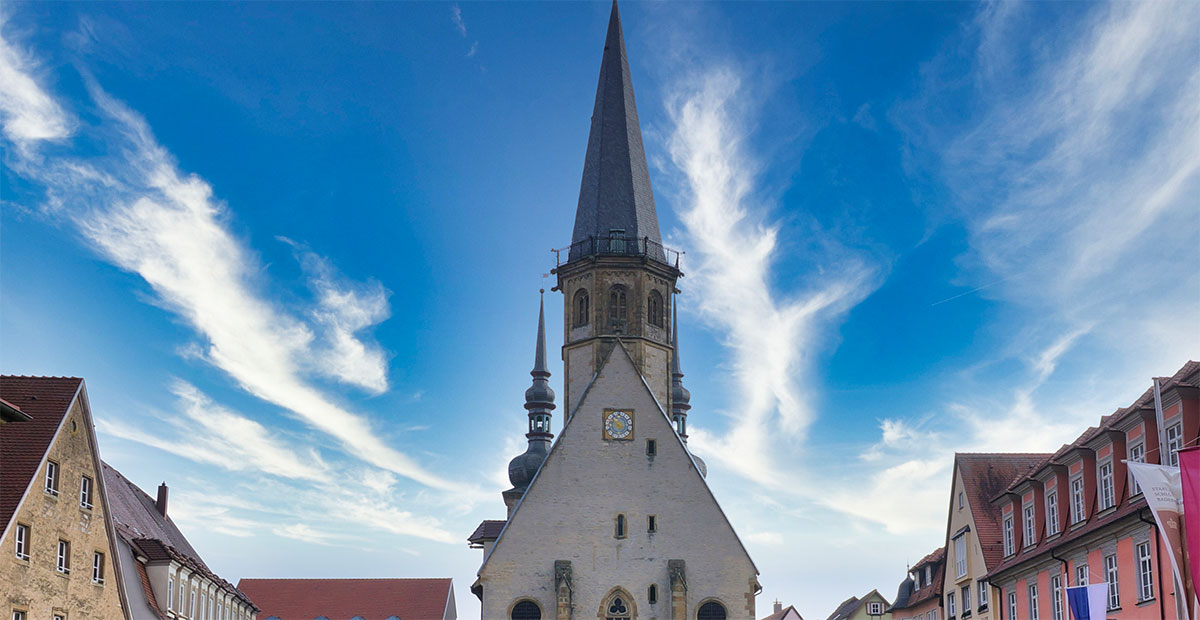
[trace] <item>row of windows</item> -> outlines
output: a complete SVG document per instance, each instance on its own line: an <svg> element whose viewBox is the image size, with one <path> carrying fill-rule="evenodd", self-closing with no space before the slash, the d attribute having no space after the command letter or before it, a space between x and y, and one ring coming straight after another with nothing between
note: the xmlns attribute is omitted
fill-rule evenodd
<svg viewBox="0 0 1200 620"><path fill-rule="evenodd" d="M1135 551L1138 603L1142 603L1153 599L1154 586L1153 563L1149 541L1136 544ZM1107 611L1120 610L1120 600L1119 583L1120 575L1118 559L1116 553L1103 556L1103 578L1108 583ZM1063 588L1061 575L1053 574L1049 580L1052 598L1051 609L1051 620L1066 620L1063 604ZM1032 583L1027 586L1028 599L1026 600L1029 620L1039 620L1040 609L1037 583ZM1089 566L1085 563L1077 563L1075 567L1076 585L1083 586L1089 584ZM1010 618L1016 618L1019 610L1016 590L1010 590L1007 595Z"/></svg>
<svg viewBox="0 0 1200 620"><path fill-rule="evenodd" d="M1102 512L1116 506L1117 501L1115 486L1113 462L1111 458L1097 463L1097 512ZM1087 518L1085 485L1082 472L1070 477L1070 521L1072 525L1084 522ZM1060 530L1058 500L1058 491L1056 487L1046 490L1044 495L1046 517L1045 530L1046 536L1055 536ZM1022 516L1023 543L1026 548L1037 543L1036 513L1034 503L1023 505ZM1167 429L1167 444L1166 463L1178 466L1178 451L1183 445L1182 423L1176 423ZM1008 514L1003 520L1003 543L1005 556L1014 555L1017 551L1014 533L1013 514ZM1145 462L1145 444L1140 442L1129 446L1127 460L1131 462ZM1130 474L1131 497L1141 494L1141 490Z"/></svg>
<svg viewBox="0 0 1200 620"><path fill-rule="evenodd" d="M13 610L12 615L12 620L27 620L27 612L24 610ZM65 612L59 613L55 612L52 616L52 620L66 620Z"/></svg>
<svg viewBox="0 0 1200 620"><path fill-rule="evenodd" d="M610 287L607 308L610 325L623 325L628 318L627 301L627 290L625 286L617 284ZM647 297L647 322L654 326L665 327L665 306L662 294L656 290L652 290ZM590 293L585 289L580 289L575 293L573 302L574 314L573 323L575 327L586 326L590 321Z"/></svg>
<svg viewBox="0 0 1200 620"><path fill-rule="evenodd" d="M48 460L47 463L44 484L44 490L48 494L57 498L60 494L60 467L57 462ZM81 476L79 491L79 503L82 508L89 510L93 509L93 479L86 475Z"/></svg>
<svg viewBox="0 0 1200 620"><path fill-rule="evenodd" d="M168 575L167 606L169 611L175 612L178 617L191 618L195 620L249 620L251 616L249 612L240 606L235 607L234 602L202 591L202 587L197 583L191 586L190 591L187 584L182 582L184 578L176 589L176 575Z"/></svg>
<svg viewBox="0 0 1200 620"><path fill-rule="evenodd" d="M614 531L614 538L623 539L627 537L627 517L623 514L618 514L616 517ZM647 533L651 534L656 533L658 524L656 515L647 515Z"/></svg>
<svg viewBox="0 0 1200 620"><path fill-rule="evenodd" d="M26 524L18 523L15 532L15 557L21 560L30 561L32 545L32 528ZM69 574L71 569L71 542L60 538L57 543L56 562L56 569L58 573ZM93 553L92 572L92 582L99 584L104 584L104 556L102 552L97 551Z"/></svg>
<svg viewBox="0 0 1200 620"><path fill-rule="evenodd" d="M969 585L964 585L959 592L961 596L962 608L962 617L967 618L972 615L971 596L972 587ZM986 581L980 580L975 583L978 591L978 611L985 611L988 606L988 585ZM947 614L949 618L955 618L957 614L957 607L956 592L952 591L947 594L946 602L947 606ZM965 537L961 537L957 540L961 540Z"/></svg>
<svg viewBox="0 0 1200 620"><path fill-rule="evenodd" d="M628 620L633 617L630 603L626 601L623 594L612 595L602 606L604 620ZM526 599L515 604L510 613L510 620L542 620L542 611L535 601ZM704 602L696 611L696 620L726 620L727 612L723 605L715 601ZM658 601L657 586L651 585L648 589L648 602L655 605ZM882 614L882 604L872 603L879 606L879 611L877 615Z"/></svg>

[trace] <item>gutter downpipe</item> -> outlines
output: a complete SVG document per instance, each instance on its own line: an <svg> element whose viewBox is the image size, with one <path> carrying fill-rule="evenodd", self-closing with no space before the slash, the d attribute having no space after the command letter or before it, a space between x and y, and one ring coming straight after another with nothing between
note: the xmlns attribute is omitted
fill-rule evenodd
<svg viewBox="0 0 1200 620"><path fill-rule="evenodd" d="M1157 523L1152 520L1147 520L1141 511L1145 509L1139 509L1138 514L1140 521L1147 523L1152 527L1155 534L1155 543L1156 569L1159 576L1158 582L1160 617L1165 618L1164 604L1163 581L1161 550L1161 534L1158 528Z"/></svg>
<svg viewBox="0 0 1200 620"><path fill-rule="evenodd" d="M1057 557L1055 554L1055 549L1051 549L1050 555L1052 559L1058 560L1062 566L1062 571L1064 575L1066 586L1070 587L1070 572L1067 568L1067 562L1065 559ZM1061 601L1069 612L1069 599ZM1066 587L1062 588L1062 596L1066 597Z"/></svg>

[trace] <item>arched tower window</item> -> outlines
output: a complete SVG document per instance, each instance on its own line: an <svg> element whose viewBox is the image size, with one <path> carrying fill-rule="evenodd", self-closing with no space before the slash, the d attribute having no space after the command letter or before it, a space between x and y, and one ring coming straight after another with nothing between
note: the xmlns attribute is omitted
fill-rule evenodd
<svg viewBox="0 0 1200 620"><path fill-rule="evenodd" d="M513 607L511 613L511 620L541 620L542 616L541 610L535 602L528 600L522 600Z"/></svg>
<svg viewBox="0 0 1200 620"><path fill-rule="evenodd" d="M622 594L616 594L608 602L605 609L605 620L627 620L631 618L629 603Z"/></svg>
<svg viewBox="0 0 1200 620"><path fill-rule="evenodd" d="M623 327L627 319L627 296L625 287L621 285L615 285L610 289L609 296L609 305L608 310L610 322L613 327Z"/></svg>
<svg viewBox="0 0 1200 620"><path fill-rule="evenodd" d="M697 620L726 620L727 615L724 606L717 602L713 601L709 601L701 605L697 612Z"/></svg>
<svg viewBox="0 0 1200 620"><path fill-rule="evenodd" d="M652 290L648 296L647 307L647 312L648 322L653 325L659 327L664 327L664 305L662 295L656 290Z"/></svg>
<svg viewBox="0 0 1200 620"><path fill-rule="evenodd" d="M647 594L648 602L651 604L656 604L658 596L657 593L657 587L655 584L651 584L648 588Z"/></svg>
<svg viewBox="0 0 1200 620"><path fill-rule="evenodd" d="M589 323L590 302L588 290L580 288L574 295L574 327L583 326Z"/></svg>

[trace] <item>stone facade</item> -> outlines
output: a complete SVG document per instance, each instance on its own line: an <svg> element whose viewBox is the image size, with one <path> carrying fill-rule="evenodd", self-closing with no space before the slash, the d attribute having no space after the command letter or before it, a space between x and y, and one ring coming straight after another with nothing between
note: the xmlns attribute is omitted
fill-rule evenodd
<svg viewBox="0 0 1200 620"><path fill-rule="evenodd" d="M482 618L508 618L513 605L523 600L535 601L545 618L605 618L604 608L615 592L622 592L631 618L684 620L695 618L699 606L712 600L725 608L728 618L755 619L754 596L758 592L757 571L667 417L646 388L633 360L622 344L617 344L586 393L480 570L478 586L482 596ZM627 440L604 439L604 412L613 408L633 412L633 435ZM655 441L655 455L646 454L649 440ZM625 522L624 536L616 530L618 518ZM564 584L563 573L569 561L569 584ZM650 531L650 516L654 516L654 531Z"/></svg>
<svg viewBox="0 0 1200 620"><path fill-rule="evenodd" d="M114 537L106 502L95 437L83 385L80 380L78 391L0 542L4 551L0 556L1 612L9 619L19 610L29 619L110 620L125 618L113 544ZM19 526L28 527L28 558L22 558L14 553ZM46 489L48 467L57 467L57 494ZM90 507L83 505L81 489L84 477L90 480ZM59 570L59 541L66 542L66 570ZM5 432L16 431L21 422L6 427ZM99 574L92 572L98 556Z"/></svg>

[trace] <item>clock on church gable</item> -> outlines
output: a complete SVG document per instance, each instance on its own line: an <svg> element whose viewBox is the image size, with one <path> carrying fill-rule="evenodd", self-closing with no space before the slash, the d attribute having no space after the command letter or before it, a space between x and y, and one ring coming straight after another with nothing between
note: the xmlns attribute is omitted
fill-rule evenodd
<svg viewBox="0 0 1200 620"><path fill-rule="evenodd" d="M632 409L605 409L603 420L603 435L605 440L609 440L628 441L633 439L633 417L634 413Z"/></svg>

